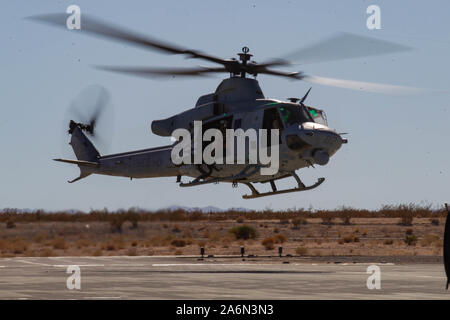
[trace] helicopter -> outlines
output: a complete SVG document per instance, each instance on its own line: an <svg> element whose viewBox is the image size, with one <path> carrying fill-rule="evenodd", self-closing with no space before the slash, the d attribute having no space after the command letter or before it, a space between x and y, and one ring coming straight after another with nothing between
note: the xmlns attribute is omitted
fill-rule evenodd
<svg viewBox="0 0 450 320"><path fill-rule="evenodd" d="M158 77L203 76L215 73L228 73L229 77L222 80L215 91L199 97L194 107L164 119L151 121L151 129L154 134L164 137L172 137L175 130L184 129L194 136L194 123L201 121L201 135L209 129L217 129L221 131L242 129L242 131L263 129L277 134L266 147L271 151L276 147L278 151L278 169L274 174L265 175L260 173L263 163L201 163L175 164L172 160L172 152L181 140L168 145L114 154L101 155L90 139L96 132L95 128L104 98L100 99L91 117L83 122L69 121L70 144L77 159L53 159L57 161L77 165L80 170L80 176L68 182L72 183L93 174L138 178L174 177L181 188L222 182L231 183L234 188L240 183L250 188L250 194L243 195L243 199L249 199L314 189L323 183L326 178L319 178L316 183L306 186L295 172L303 168L326 165L347 140L339 133L329 127L326 115L322 109L304 104L312 88L300 98L296 97L280 100L265 97L256 77L262 74L351 89L385 93L409 93L420 89L416 88L345 80L306 75L302 72L285 72L272 68L292 65L294 60L303 64L369 56L409 50L406 46L383 40L345 33L330 38L311 46L296 51L280 59L273 59L260 63L253 60L248 47L243 47L237 58L224 59L145 36L84 15L80 32L164 53L181 55L191 58L204 60L220 66L202 66L194 68L169 68L97 66L101 70L148 78ZM33 20L65 28L66 14L46 14L29 17ZM293 177L296 187L278 190L276 181ZM255 183L270 184L270 191L262 192L255 187ZM187 182L181 182L184 176L193 179Z"/></svg>

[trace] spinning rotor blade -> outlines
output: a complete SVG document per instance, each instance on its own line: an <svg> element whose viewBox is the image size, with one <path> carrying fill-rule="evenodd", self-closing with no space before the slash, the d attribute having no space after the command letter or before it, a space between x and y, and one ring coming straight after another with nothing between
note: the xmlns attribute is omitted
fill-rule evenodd
<svg viewBox="0 0 450 320"><path fill-rule="evenodd" d="M339 60L377 55L386 54L396 52L411 50L412 48L392 42L348 33L340 33L313 45L299 50L298 50L287 55L283 58L298 64L316 63Z"/></svg>
<svg viewBox="0 0 450 320"><path fill-rule="evenodd" d="M285 77L298 80L302 80L304 76L302 72L286 72L274 70L270 70L265 68L259 71L258 70L258 74L265 74L279 76Z"/></svg>
<svg viewBox="0 0 450 320"><path fill-rule="evenodd" d="M106 89L98 85L92 85L83 89L72 101L65 120L65 129L67 132L67 124L72 120L83 127L85 132L91 136L96 144L101 146L103 151L108 146L112 135L112 108L110 95Z"/></svg>
<svg viewBox="0 0 450 320"><path fill-rule="evenodd" d="M153 39L147 36L141 35L133 31L104 22L96 18L83 14L81 18L81 32L103 37L133 45L139 46L148 49L159 51L170 54L185 54L192 58L197 58L220 64L226 64L228 60L204 54L197 51L185 48L172 44L167 43L160 40ZM29 19L61 27L66 28L66 23L67 15L62 13L56 13L54 14L47 14L31 16Z"/></svg>
<svg viewBox="0 0 450 320"><path fill-rule="evenodd" d="M434 90L421 88L393 85L375 83L349 80L339 79L326 77L312 76L304 76L303 80L309 82L317 84L362 91L395 95L401 95L420 94L429 93Z"/></svg>
<svg viewBox="0 0 450 320"><path fill-rule="evenodd" d="M188 69L186 68L160 68L138 67L125 67L103 66L96 66L95 68L102 70L121 73L138 76L149 78L150 77L158 77L181 76L204 76L210 73L227 72L226 68L222 67L212 68L204 67Z"/></svg>

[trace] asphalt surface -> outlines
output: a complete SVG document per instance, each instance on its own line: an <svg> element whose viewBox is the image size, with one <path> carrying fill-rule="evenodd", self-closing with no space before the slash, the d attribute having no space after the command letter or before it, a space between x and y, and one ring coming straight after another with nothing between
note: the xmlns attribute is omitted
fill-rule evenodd
<svg viewBox="0 0 450 320"><path fill-rule="evenodd" d="M193 257L156 257L94 257L0 258L0 299L449 299L450 293L445 290L446 277L443 265L439 263L409 263L403 264L366 262L362 263L338 263L314 262L307 259L283 258L273 258L269 259L257 258L243 260L239 258L199 260ZM371 274L367 273L367 268L374 263L380 268L381 289L368 290L367 279ZM67 289L67 278L76 274L68 273L68 266L79 266L80 274L80 289ZM69 281L73 288L76 281Z"/></svg>

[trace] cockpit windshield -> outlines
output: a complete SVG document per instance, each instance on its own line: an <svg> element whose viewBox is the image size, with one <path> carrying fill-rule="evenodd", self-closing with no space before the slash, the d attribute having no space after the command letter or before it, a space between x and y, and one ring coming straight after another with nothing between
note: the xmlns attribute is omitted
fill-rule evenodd
<svg viewBox="0 0 450 320"><path fill-rule="evenodd" d="M279 108L281 115L283 123L284 121L285 127L286 127L291 125L297 123L311 122L312 120L311 116L308 113L303 106L297 106L283 105Z"/></svg>
<svg viewBox="0 0 450 320"><path fill-rule="evenodd" d="M317 109L312 107L306 106L307 109L314 122L317 123L327 126L328 125L327 122L326 116L323 110Z"/></svg>

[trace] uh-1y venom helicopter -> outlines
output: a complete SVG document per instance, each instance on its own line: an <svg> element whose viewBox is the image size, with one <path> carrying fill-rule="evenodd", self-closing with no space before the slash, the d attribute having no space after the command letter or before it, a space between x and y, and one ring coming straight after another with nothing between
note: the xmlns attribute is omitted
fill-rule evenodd
<svg viewBox="0 0 450 320"><path fill-rule="evenodd" d="M219 164L211 165L201 164L175 165L171 160L171 151L175 144L153 148L101 156L85 133L93 135L97 119L95 115L85 123L70 121L69 130L71 137L70 143L78 160L58 159L53 160L79 165L80 177L68 182L73 182L94 174L98 174L133 178L176 177L181 187L196 186L209 183L228 182L235 186L240 182L251 189L251 195L242 195L246 199L312 189L323 183L324 177L309 187L304 185L295 171L310 166L327 164L329 160L347 140L328 126L325 113L320 109L304 104L310 90L301 98L290 98L286 101L266 98L256 80L246 75L266 74L334 86L375 92L408 93L418 89L405 87L309 76L301 72L287 72L270 69L274 67L289 65L292 59L304 63L328 61L402 51L410 48L390 42L349 34L340 34L317 44L297 51L283 59L275 59L260 63L250 60L252 56L246 46L239 55L239 59L224 59L156 40L83 15L81 23L81 33L87 33L170 54L180 54L192 58L201 59L220 65L219 67L201 67L188 69L133 67L98 67L104 70L145 77L166 76L200 76L212 73L229 73L229 77L220 83L215 92L201 96L194 107L166 119L153 121L151 127L153 134L170 137L175 129L183 128L192 131L193 121L202 120L203 130L210 128L274 129L274 124L280 131L279 146L279 171L272 175L261 175L258 170L261 165L239 164ZM48 14L30 17L34 20L65 27L66 14ZM274 181L292 176L298 185L294 188L278 191ZM261 193L256 190L253 183L270 183L272 191ZM191 182L181 183L182 175L194 178Z"/></svg>

